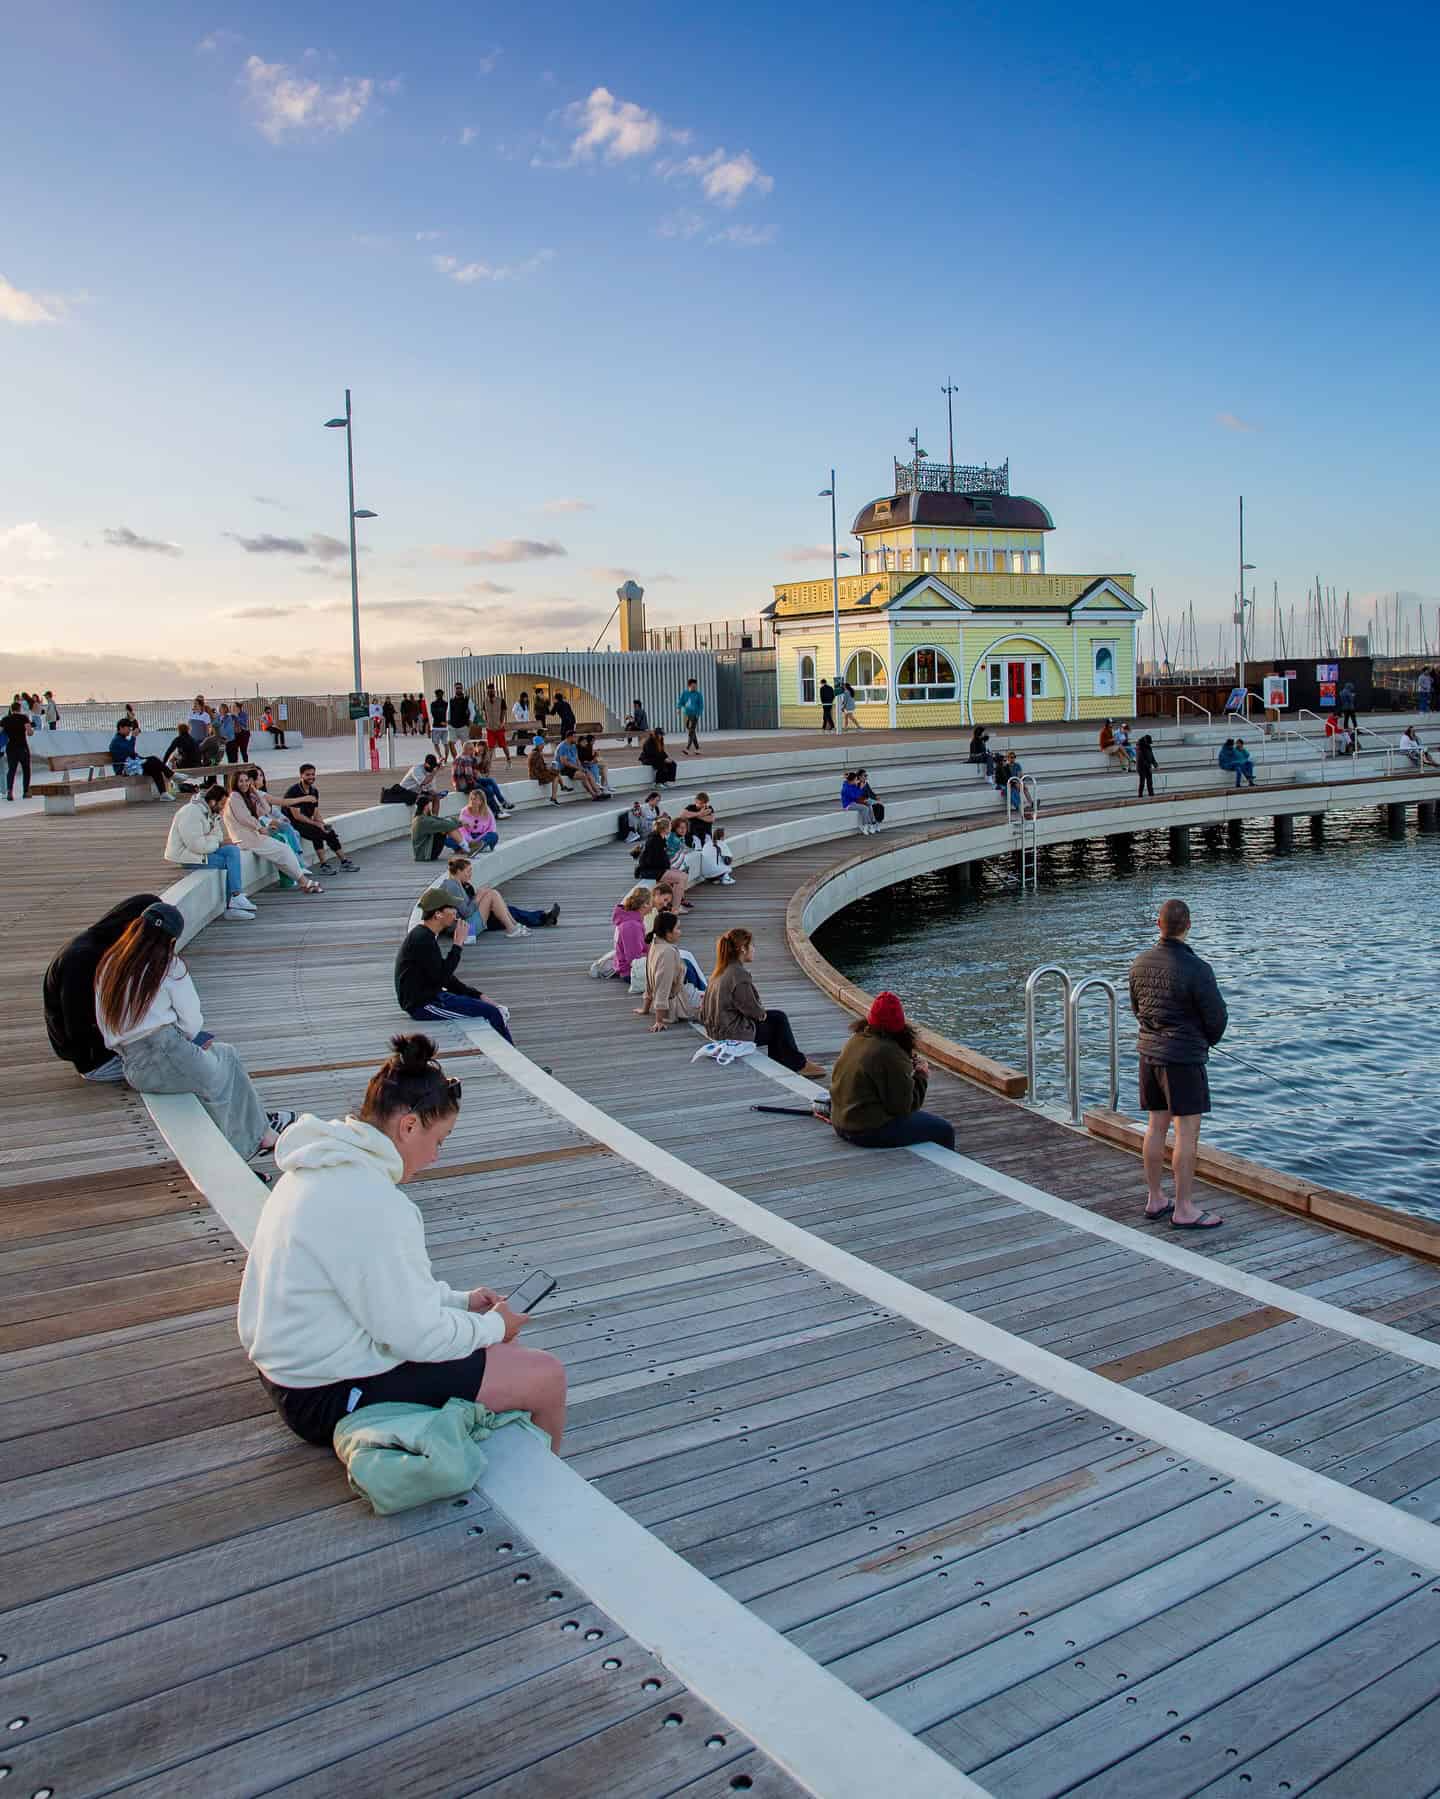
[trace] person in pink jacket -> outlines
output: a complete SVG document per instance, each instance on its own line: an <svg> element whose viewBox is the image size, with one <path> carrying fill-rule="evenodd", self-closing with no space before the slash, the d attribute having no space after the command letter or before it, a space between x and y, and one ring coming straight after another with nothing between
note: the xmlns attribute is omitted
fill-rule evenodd
<svg viewBox="0 0 1440 1799"><path fill-rule="evenodd" d="M650 890L645 885L637 885L630 890L613 910L614 944L613 953L615 978L629 980L633 964L644 963L647 951L644 923L645 913L651 898Z"/></svg>
<svg viewBox="0 0 1440 1799"><path fill-rule="evenodd" d="M499 841L498 826L487 797L483 790L477 787L470 792L464 807L455 820L453 834L458 836L465 850L472 852L489 853Z"/></svg>

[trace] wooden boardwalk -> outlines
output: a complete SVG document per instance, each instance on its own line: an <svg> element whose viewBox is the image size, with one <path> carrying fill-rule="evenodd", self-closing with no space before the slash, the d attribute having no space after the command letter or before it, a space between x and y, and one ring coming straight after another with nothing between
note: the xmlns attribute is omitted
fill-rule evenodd
<svg viewBox="0 0 1440 1799"><path fill-rule="evenodd" d="M545 1265L562 1285L532 1329L572 1370L572 1466L699 1569L996 1795L1317 1791L1356 1799L1435 1791L1440 1568L1377 1550L1302 1504L1281 1503L924 1330L721 1220L574 1130L450 1030L466 1103L443 1163L413 1188L448 1278L504 1282L521 1265ZM7 1124L3 1147L18 1152L0 1208L0 1654L8 1733L0 1754L27 1792L469 1791L652 1796L800 1790L496 1519L481 1499L377 1522L349 1498L334 1460L294 1442L269 1412L235 1342L231 1309L242 1255L123 1094L80 1089L51 1062L34 1076L49 1122ZM1440 1371L1165 1265L910 1154L865 1155L811 1122L750 1113L779 1091L754 1068L694 1064L690 1032L649 1033L618 986L585 979L631 865L611 844L507 885L520 903L562 902L561 928L468 951L466 977L512 1006L519 1047L582 1097L779 1216L1032 1344L1423 1520L1440 1516ZM266 894L257 926L209 929L189 953L211 1024L261 1070L264 1096L332 1115L353 1104L398 1015L389 966L425 872L398 843L374 849L319 902ZM1205 1248L1217 1261L1440 1341L1440 1276L1431 1266L1230 1195L1209 1195L1230 1222ZM943 1075L931 1090L971 1157L1106 1217L1132 1218L1142 1189L1134 1159ZM707 889L683 929L704 962L717 930L741 922L757 932L759 985L823 1059L841 1046L845 1016L799 976L781 947L785 900L849 843L818 845L744 869L735 888ZM59 1128L108 1142L102 1156L67 1164ZM34 1018L18 996L7 1012L19 1047Z"/></svg>

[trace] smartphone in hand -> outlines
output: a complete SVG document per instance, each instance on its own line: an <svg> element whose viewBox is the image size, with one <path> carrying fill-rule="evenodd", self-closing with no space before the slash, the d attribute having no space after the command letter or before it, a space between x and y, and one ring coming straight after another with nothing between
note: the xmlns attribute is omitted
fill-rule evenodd
<svg viewBox="0 0 1440 1799"><path fill-rule="evenodd" d="M554 1277L543 1270L534 1270L506 1297L506 1304L514 1312L528 1314L534 1311L537 1306L555 1290L557 1283Z"/></svg>

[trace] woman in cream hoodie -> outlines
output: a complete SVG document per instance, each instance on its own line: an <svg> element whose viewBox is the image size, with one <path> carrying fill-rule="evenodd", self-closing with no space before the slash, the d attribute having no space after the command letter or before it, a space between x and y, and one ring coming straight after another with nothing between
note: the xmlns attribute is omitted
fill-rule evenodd
<svg viewBox="0 0 1440 1799"><path fill-rule="evenodd" d="M282 1174L263 1207L243 1279L237 1316L240 1339L281 1417L303 1440L329 1446L336 1423L359 1406L383 1401L442 1406L452 1397L476 1401L491 1411L526 1410L559 1449L565 1414L565 1372L557 1358L514 1342L526 1319L490 1289L456 1290L435 1276L427 1253L422 1215L400 1186L434 1163L459 1113L461 1085L443 1074L431 1039L417 1034L393 1038L393 1054L370 1081L359 1115L326 1122L305 1114L283 1134L275 1156Z"/></svg>

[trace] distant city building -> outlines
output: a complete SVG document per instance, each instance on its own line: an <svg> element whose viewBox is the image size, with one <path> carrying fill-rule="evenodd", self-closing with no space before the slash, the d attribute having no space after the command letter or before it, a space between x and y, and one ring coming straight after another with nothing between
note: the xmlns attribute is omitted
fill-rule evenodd
<svg viewBox="0 0 1440 1799"><path fill-rule="evenodd" d="M1098 718L1135 710L1137 635L1144 608L1135 597L1133 573L1063 574L1046 570L1045 537L1055 522L1039 501L1009 493L1009 469L919 462L895 465L895 492L863 507L851 529L859 541L859 573L840 576L839 599L842 675L856 691L858 720L865 726L914 727L981 722L1012 723ZM825 579L778 583L766 615L774 625L780 725L814 725L820 681L834 676L832 581Z"/></svg>

